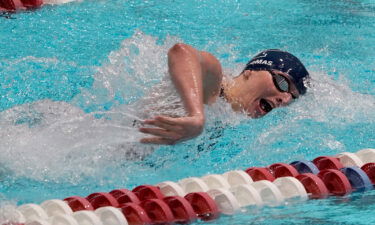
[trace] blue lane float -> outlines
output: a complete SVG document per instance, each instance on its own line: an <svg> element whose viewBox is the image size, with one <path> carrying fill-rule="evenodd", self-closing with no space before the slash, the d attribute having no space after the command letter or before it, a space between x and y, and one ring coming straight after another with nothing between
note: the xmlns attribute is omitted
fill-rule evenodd
<svg viewBox="0 0 375 225"><path fill-rule="evenodd" d="M305 160L298 160L300 161L295 161L290 164L295 167L300 174L305 173L319 174L319 170L313 162Z"/></svg>
<svg viewBox="0 0 375 225"><path fill-rule="evenodd" d="M341 169L341 171L345 174L349 181L353 189L354 189L357 191L366 191L371 190L373 189L373 185L370 180L368 176L364 171L357 167L346 167Z"/></svg>

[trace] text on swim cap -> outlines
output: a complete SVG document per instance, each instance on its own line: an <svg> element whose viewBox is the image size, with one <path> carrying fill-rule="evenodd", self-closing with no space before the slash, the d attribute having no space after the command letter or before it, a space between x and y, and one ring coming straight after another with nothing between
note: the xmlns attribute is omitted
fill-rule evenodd
<svg viewBox="0 0 375 225"><path fill-rule="evenodd" d="M250 63L250 65L257 64L261 64L270 66L274 63L271 61L259 59L256 60Z"/></svg>

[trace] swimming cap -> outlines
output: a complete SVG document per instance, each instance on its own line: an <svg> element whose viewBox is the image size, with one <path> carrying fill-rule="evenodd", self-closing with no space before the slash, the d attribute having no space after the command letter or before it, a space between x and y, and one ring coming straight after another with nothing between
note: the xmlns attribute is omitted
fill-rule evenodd
<svg viewBox="0 0 375 225"><path fill-rule="evenodd" d="M309 77L309 73L299 59L293 55L285 51L280 50L276 49L270 49L261 52L258 54L247 63L244 70L255 70L257 71L262 70L266 70L268 71L273 70L277 70L287 74L292 78L292 81L295 85L300 94L306 94L306 87L303 81L305 77Z"/></svg>

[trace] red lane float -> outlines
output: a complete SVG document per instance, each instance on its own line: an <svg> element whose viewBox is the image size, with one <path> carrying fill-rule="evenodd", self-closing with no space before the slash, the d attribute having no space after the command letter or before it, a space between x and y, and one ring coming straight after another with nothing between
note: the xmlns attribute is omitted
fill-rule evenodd
<svg viewBox="0 0 375 225"><path fill-rule="evenodd" d="M191 223L197 220L197 216L194 211L192 207L186 199L180 196L169 196L171 197L166 197L163 199L172 211L173 214L175 219L175 223L180 223L184 224Z"/></svg>
<svg viewBox="0 0 375 225"><path fill-rule="evenodd" d="M338 170L331 169L327 169L319 172L318 177L322 179L322 180L331 194L342 196L348 194L352 192L352 188L348 179L343 173Z"/></svg>
<svg viewBox="0 0 375 225"><path fill-rule="evenodd" d="M303 173L305 174L301 174L296 177L303 185L305 188L307 193L311 194L309 197L313 199L325 198L326 197L329 195L329 192L323 181L316 175L311 173Z"/></svg>
<svg viewBox="0 0 375 225"><path fill-rule="evenodd" d="M43 0L0 0L0 11L15 11L20 10L31 9L40 7L43 3Z"/></svg>
<svg viewBox="0 0 375 225"><path fill-rule="evenodd" d="M368 163L364 165L361 168L367 175L371 181L374 186L375 184L375 163Z"/></svg>
<svg viewBox="0 0 375 225"><path fill-rule="evenodd" d="M118 202L111 194L103 192L98 192L100 193L95 193L91 194L85 198L91 203L91 204L95 210L96 209L102 207L108 206L117 207L115 208L119 207L119 203Z"/></svg>
<svg viewBox="0 0 375 225"><path fill-rule="evenodd" d="M153 224L172 224L175 220L172 212L168 205L163 201L160 199L150 199L143 201L140 206L144 209L151 220Z"/></svg>
<svg viewBox="0 0 375 225"><path fill-rule="evenodd" d="M219 213L218 208L215 202L207 193L203 192L194 192L196 193L191 193L186 195L185 198L191 205L198 218L199 218L204 221L208 221L216 219L220 216L220 211Z"/></svg>
<svg viewBox="0 0 375 225"><path fill-rule="evenodd" d="M90 202L86 199L82 197L78 196L70 196L72 197L65 198L64 201L68 203L68 204L74 212L82 210L94 210L94 209Z"/></svg>
<svg viewBox="0 0 375 225"><path fill-rule="evenodd" d="M151 220L144 209L139 205L134 203L125 203L121 208L122 213L123 213L127 220L129 224L134 225L146 225L151 224Z"/></svg>
<svg viewBox="0 0 375 225"><path fill-rule="evenodd" d="M43 4L43 0L21 0L23 4L23 6L27 8L28 9L37 8L39 7Z"/></svg>
<svg viewBox="0 0 375 225"><path fill-rule="evenodd" d="M140 204L141 202L137 196L133 193L128 193L130 194L125 194L121 196L118 198L117 199L117 200L120 205L122 204L129 203L133 203Z"/></svg>
<svg viewBox="0 0 375 225"><path fill-rule="evenodd" d="M165 197L161 192L159 188L151 185L140 185L133 189L132 192L134 192L136 194L140 201L151 199L162 199Z"/></svg>
<svg viewBox="0 0 375 225"><path fill-rule="evenodd" d="M0 3L0 7L1 9L2 7L3 11L12 11L22 9L24 9L24 7L21 1L19 0L1 0Z"/></svg>
<svg viewBox="0 0 375 225"><path fill-rule="evenodd" d="M273 175L275 178L284 177L288 176L295 177L299 175L299 172L291 165L283 163L277 163L270 165L268 168L272 171Z"/></svg>
<svg viewBox="0 0 375 225"><path fill-rule="evenodd" d="M140 204L141 201L139 199L135 193L129 190L125 189L118 189L110 192L111 195L117 200L120 205L122 204L129 203L133 203Z"/></svg>
<svg viewBox="0 0 375 225"><path fill-rule="evenodd" d="M248 173L255 183L255 181L258 181L263 180L267 180L271 181L271 182L275 180L275 178L272 174L268 168L252 167L249 168L244 171L247 173Z"/></svg>
<svg viewBox="0 0 375 225"><path fill-rule="evenodd" d="M131 193L135 194L134 193L127 189L116 189L109 192L109 194L113 196L116 199L121 196L125 194Z"/></svg>
<svg viewBox="0 0 375 225"><path fill-rule="evenodd" d="M314 159L313 162L318 168L320 170L330 169L339 170L344 167L338 159L333 157L327 156L322 156Z"/></svg>

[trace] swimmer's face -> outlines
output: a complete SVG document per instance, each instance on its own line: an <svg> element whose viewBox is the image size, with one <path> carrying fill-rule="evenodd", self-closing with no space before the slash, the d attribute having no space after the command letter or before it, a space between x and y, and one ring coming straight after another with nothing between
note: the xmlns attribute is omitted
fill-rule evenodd
<svg viewBox="0 0 375 225"><path fill-rule="evenodd" d="M244 83L239 85L239 92L242 97L238 98L239 102L239 109L247 113L250 117L255 118L262 117L273 109L279 107L286 106L292 102L293 98L292 94L288 92L283 92L277 88L275 84L272 76L270 72L266 71L255 71L245 70L238 79ZM286 77L290 84L293 95L298 95L298 91L295 93L296 89L293 83Z"/></svg>

